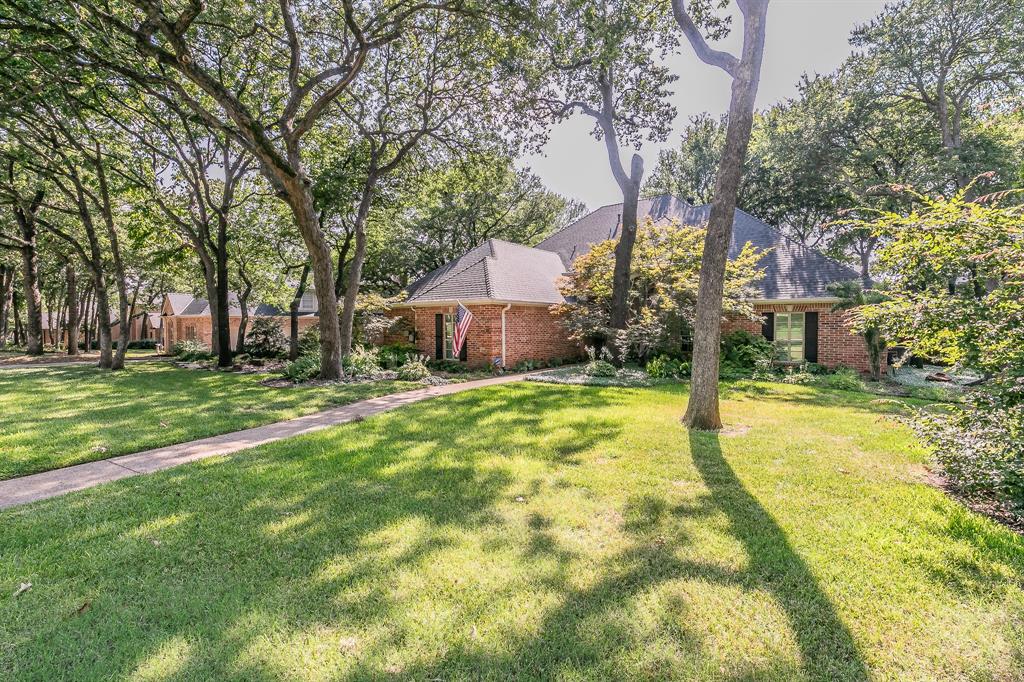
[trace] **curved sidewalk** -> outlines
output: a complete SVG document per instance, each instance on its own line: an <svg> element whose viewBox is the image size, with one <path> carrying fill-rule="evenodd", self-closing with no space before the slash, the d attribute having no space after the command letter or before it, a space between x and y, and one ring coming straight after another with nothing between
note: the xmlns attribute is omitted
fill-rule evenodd
<svg viewBox="0 0 1024 682"><path fill-rule="evenodd" d="M364 400L293 419L179 444L72 466L32 475L0 481L0 509L30 503L124 478L158 471L205 458L224 455L260 445L340 425L416 402L486 386L521 381L527 374L517 374L413 390Z"/></svg>

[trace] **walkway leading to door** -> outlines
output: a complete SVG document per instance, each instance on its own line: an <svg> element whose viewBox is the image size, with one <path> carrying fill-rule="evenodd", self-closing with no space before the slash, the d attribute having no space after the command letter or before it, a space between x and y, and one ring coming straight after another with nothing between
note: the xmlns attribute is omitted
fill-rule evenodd
<svg viewBox="0 0 1024 682"><path fill-rule="evenodd" d="M0 482L0 509L49 498L131 476L151 473L201 459L228 454L263 444L317 431L363 418L423 400L488 386L523 380L525 373L413 390L369 399L284 421L189 442L59 469Z"/></svg>

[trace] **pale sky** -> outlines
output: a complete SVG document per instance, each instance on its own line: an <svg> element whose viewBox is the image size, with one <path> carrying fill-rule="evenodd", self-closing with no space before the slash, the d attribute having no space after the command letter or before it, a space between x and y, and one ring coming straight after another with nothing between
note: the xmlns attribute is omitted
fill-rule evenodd
<svg viewBox="0 0 1024 682"><path fill-rule="evenodd" d="M853 27L870 19L881 11L886 0L773 0L769 5L766 44L757 107L762 108L796 95L796 85L802 73L827 73L836 69L852 50L848 38ZM523 163L540 176L550 190L584 202L591 209L621 201L621 193L611 175L603 143L589 135L594 123L590 117L576 116L555 128L542 154L523 159ZM678 146L680 132L692 115L707 111L716 117L728 111L730 78L723 72L698 61L684 39L680 48L667 62L680 79L674 85L673 104L678 112L673 132L664 145L646 144L641 151L648 175L655 168L659 148ZM721 46L738 55L739 32L735 31ZM624 159L628 165L630 150Z"/></svg>

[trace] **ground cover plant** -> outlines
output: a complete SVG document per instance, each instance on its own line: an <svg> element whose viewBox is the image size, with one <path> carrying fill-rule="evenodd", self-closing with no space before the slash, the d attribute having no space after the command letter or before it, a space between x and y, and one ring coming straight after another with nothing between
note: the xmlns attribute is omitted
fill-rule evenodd
<svg viewBox="0 0 1024 682"><path fill-rule="evenodd" d="M416 387L404 382L378 382L363 384L338 384L282 389L263 386L263 375L177 369L167 363L135 363L116 375L87 366L0 371L0 479L4 479L238 430L314 412L335 405Z"/></svg>
<svg viewBox="0 0 1024 682"><path fill-rule="evenodd" d="M688 433L678 422L686 386L670 384L644 389L570 387L517 382L433 400L327 431L0 513L0 676L9 679L672 679L847 680L1018 679L1021 675L1024 539L970 511L923 482L923 457L907 428L882 416L897 407L868 395L803 386L746 382L725 387L722 405L728 432Z"/></svg>

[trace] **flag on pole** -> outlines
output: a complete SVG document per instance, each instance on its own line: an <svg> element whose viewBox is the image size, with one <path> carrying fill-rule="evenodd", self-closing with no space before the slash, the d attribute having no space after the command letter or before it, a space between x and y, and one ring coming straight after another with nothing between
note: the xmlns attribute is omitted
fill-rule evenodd
<svg viewBox="0 0 1024 682"><path fill-rule="evenodd" d="M460 357L461 351L466 338L468 328L473 318L473 314L464 306L459 302L456 309L453 339L453 356L456 358Z"/></svg>

